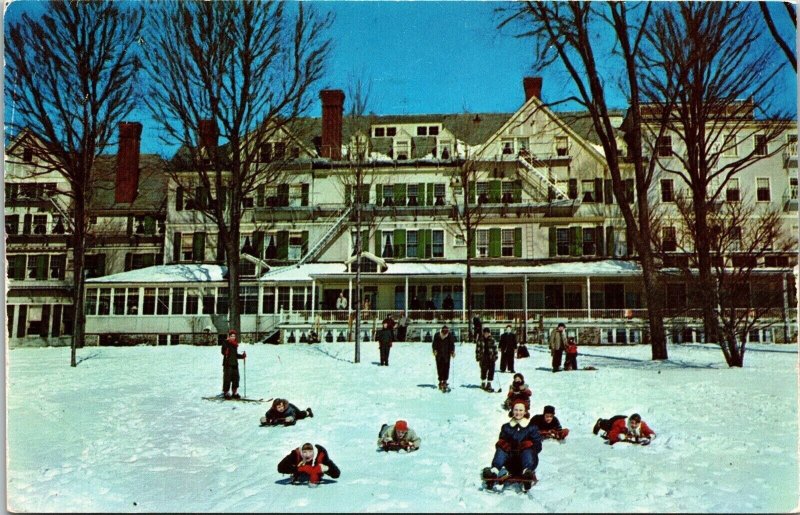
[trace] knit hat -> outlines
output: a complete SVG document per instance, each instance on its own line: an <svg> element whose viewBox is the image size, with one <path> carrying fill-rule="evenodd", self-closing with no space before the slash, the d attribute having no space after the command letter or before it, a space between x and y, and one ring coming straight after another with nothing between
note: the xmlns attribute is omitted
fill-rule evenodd
<svg viewBox="0 0 800 515"><path fill-rule="evenodd" d="M396 431L407 432L408 430L408 425L406 421L404 420L398 420L395 424L395 429Z"/></svg>
<svg viewBox="0 0 800 515"><path fill-rule="evenodd" d="M544 407L543 414L550 414L555 415L555 409L554 407L550 405L547 405Z"/></svg>
<svg viewBox="0 0 800 515"><path fill-rule="evenodd" d="M301 450L314 450L314 446L310 443L304 443L301 448Z"/></svg>
<svg viewBox="0 0 800 515"><path fill-rule="evenodd" d="M230 329L228 332L229 336L231 334L237 334L237 331L234 329Z"/></svg>
<svg viewBox="0 0 800 515"><path fill-rule="evenodd" d="M519 373L515 373L513 377L513 380L515 380L518 378L520 379L523 384L525 381L523 374Z"/></svg>
<svg viewBox="0 0 800 515"><path fill-rule="evenodd" d="M484 333L491 333L491 332L490 328L486 327L484 327L483 330Z"/></svg>

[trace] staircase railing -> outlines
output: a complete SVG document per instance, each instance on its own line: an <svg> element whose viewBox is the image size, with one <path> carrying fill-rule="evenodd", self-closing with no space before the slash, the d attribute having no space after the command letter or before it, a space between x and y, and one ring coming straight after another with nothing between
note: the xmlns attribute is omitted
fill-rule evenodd
<svg viewBox="0 0 800 515"><path fill-rule="evenodd" d="M568 199L568 196L559 188L555 182L550 179L547 173L534 166L531 161L533 157L520 155L518 159L521 164L530 172L539 178L541 182L545 184L547 188L544 188L541 184L537 184L526 175L524 177L528 183L541 191L543 191L546 197L549 198L548 194L550 190L554 192L556 199Z"/></svg>
<svg viewBox="0 0 800 515"><path fill-rule="evenodd" d="M342 231L349 217L352 210L352 206L349 206L343 210L333 224L308 252L298 261L297 266L301 265L317 257L318 253L328 245L332 239L338 236Z"/></svg>

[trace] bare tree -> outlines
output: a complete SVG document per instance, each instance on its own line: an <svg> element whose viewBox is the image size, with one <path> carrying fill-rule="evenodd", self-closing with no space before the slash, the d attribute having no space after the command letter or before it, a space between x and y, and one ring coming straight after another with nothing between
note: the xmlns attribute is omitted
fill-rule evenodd
<svg viewBox="0 0 800 515"><path fill-rule="evenodd" d="M715 214L714 204L724 192L729 181L744 169L781 151L785 145L775 144L791 123L786 116L782 122L771 105L776 91L775 75L785 63L776 63L773 48L760 46L762 30L754 5L742 3L710 3L682 2L676 6L659 10L650 29L645 36L650 52L642 58L642 95L651 102L641 107L643 119L655 122L645 126L661 171L675 176L686 185L692 196L694 242L706 342L717 340L717 306L719 302L712 272L712 238L709 221ZM669 136L678 138L677 144L659 145L664 132L665 118ZM755 142L751 150L743 150L742 142L753 138ZM778 119L766 123L757 119L765 116ZM665 103L664 98L674 98L674 103Z"/></svg>
<svg viewBox="0 0 800 515"><path fill-rule="evenodd" d="M331 16L320 16L303 4L242 0L231 2L176 1L159 8L153 15L147 41L147 68L150 80L147 103L156 120L164 128L166 142L181 144L186 156L186 170L203 190L195 205L216 227L228 268L229 324L238 330L240 321L239 276L241 225L244 199L262 185L276 184L283 176L283 163L290 155L276 155L275 148L287 152L284 142L291 136L295 122L313 101L312 89L322 76L330 45L326 33L332 21ZM273 156L264 157L266 144L272 145ZM217 147L218 136L224 144Z"/></svg>
<svg viewBox="0 0 800 515"><path fill-rule="evenodd" d="M797 58L791 42L787 42L781 35L775 23L775 19L770 11L770 5L778 5L777 3L765 2L758 2L764 20L772 37L796 72L797 70ZM795 37L796 35L796 29L797 17L795 4L790 2L781 2L783 9L784 16L776 15L780 18L790 21L795 29Z"/></svg>
<svg viewBox="0 0 800 515"><path fill-rule="evenodd" d="M535 56L541 69L562 67L577 92L571 99L587 110L604 152L612 182L612 190L627 229L629 251L635 250L641 265L648 310L649 329L653 360L667 359L666 337L663 320L663 294L659 271L651 245L650 208L648 194L655 167L654 160L645 158L640 107L640 57L643 51L643 40L653 8L650 3L629 8L626 2L525 2L510 7L500 25L513 24L521 29L519 36L533 38L536 42ZM616 128L612 123L607 98L612 89L603 76L600 64L606 62L618 62L624 75L621 88L629 96L630 108L624 129L628 156L617 140ZM635 180L636 202L632 206L623 181L623 169L628 167L628 160L632 164ZM610 29L617 54L610 50L604 53L596 48L598 37Z"/></svg>
<svg viewBox="0 0 800 515"><path fill-rule="evenodd" d="M69 197L72 203L68 212L73 260L73 328L70 364L76 366L76 347L83 347L85 334L84 293L84 262L89 217L88 212L96 179L95 165L99 155L109 149L118 124L133 110L136 98L134 86L138 68L137 45L143 18L139 8L124 8L113 2L54 2L49 3L46 13L38 21L25 14L19 23L12 23L5 39L6 74L8 81L6 89L6 108L15 111L8 125L13 132L28 128L41 143L33 149L44 169L59 172L69 184L69 191L57 192Z"/></svg>

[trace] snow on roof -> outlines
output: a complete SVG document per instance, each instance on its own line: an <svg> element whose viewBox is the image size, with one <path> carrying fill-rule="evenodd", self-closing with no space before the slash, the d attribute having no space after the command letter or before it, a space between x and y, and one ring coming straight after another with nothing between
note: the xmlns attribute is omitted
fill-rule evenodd
<svg viewBox="0 0 800 515"><path fill-rule="evenodd" d="M213 264L173 264L171 265L159 265L110 275L102 277L88 279L86 283L151 283L192 282L220 282L226 280L227 272L227 267Z"/></svg>
<svg viewBox="0 0 800 515"><path fill-rule="evenodd" d="M639 275L642 269L636 262L616 260L603 260L588 262L564 262L530 266L514 266L494 265L473 267L473 275L517 275L574 276L603 276L626 275Z"/></svg>
<svg viewBox="0 0 800 515"><path fill-rule="evenodd" d="M346 273L347 269L345 263L309 263L301 265L292 265L273 269L261 276L258 281L279 282L311 282L312 276L325 275L332 275L342 273Z"/></svg>

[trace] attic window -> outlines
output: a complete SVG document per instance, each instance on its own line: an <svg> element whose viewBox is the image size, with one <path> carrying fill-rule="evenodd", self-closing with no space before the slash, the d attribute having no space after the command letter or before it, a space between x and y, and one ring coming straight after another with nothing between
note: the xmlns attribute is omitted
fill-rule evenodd
<svg viewBox="0 0 800 515"><path fill-rule="evenodd" d="M556 152L558 156L567 156L569 151L569 144L568 137L564 136L558 136L555 138Z"/></svg>
<svg viewBox="0 0 800 515"><path fill-rule="evenodd" d="M385 135L385 129L381 127L374 129L374 136L377 137L384 137Z"/></svg>
<svg viewBox="0 0 800 515"><path fill-rule="evenodd" d="M418 126L417 129L417 136L427 136L428 134L428 127L426 126Z"/></svg>
<svg viewBox="0 0 800 515"><path fill-rule="evenodd" d="M410 146L408 141L399 141L395 143L395 152L397 160L405 160L409 158L409 148Z"/></svg>
<svg viewBox="0 0 800 515"><path fill-rule="evenodd" d="M396 136L396 127L387 127L386 130L386 136L388 137L392 137Z"/></svg>
<svg viewBox="0 0 800 515"><path fill-rule="evenodd" d="M439 127L437 126L432 126L428 127L428 135L431 136L435 136L439 134Z"/></svg>
<svg viewBox="0 0 800 515"><path fill-rule="evenodd" d="M23 152L23 161L26 162L32 162L33 158L33 148L31 147L24 147Z"/></svg>

